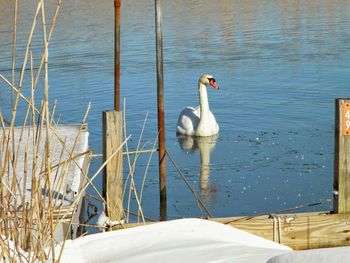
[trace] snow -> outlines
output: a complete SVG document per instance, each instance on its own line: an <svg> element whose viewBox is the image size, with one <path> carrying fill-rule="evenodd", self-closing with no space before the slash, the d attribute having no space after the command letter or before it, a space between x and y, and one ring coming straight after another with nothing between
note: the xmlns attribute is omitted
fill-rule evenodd
<svg viewBox="0 0 350 263"><path fill-rule="evenodd" d="M109 262L165 262L169 263L180 262L189 262L193 263L204 262L267 263L350 263L350 247L342 247L318 249L299 251L293 251L288 247L256 236L235 228L211 221L196 219L180 219L116 231L90 235L73 240L67 240L62 255L61 262L72 262L76 263L89 262L96 262L100 263ZM0 236L5 244L9 244L11 258L5 257L3 262L21 262L33 257L19 248L15 249L13 242L7 240L5 236ZM56 255L58 255L61 247L56 246Z"/></svg>
<svg viewBox="0 0 350 263"><path fill-rule="evenodd" d="M274 257L269 260L268 263L296 263L294 262L303 263L350 263L350 247L336 247L334 248L330 248L316 249L299 251L295 251Z"/></svg>
<svg viewBox="0 0 350 263"><path fill-rule="evenodd" d="M271 257L290 252L291 248L273 242L235 228L222 224L210 221L199 219L180 219L178 220L170 221L110 232L101 233L87 236L72 240L67 241L62 256L62 262L165 262L225 262L252 263L265 262Z"/></svg>

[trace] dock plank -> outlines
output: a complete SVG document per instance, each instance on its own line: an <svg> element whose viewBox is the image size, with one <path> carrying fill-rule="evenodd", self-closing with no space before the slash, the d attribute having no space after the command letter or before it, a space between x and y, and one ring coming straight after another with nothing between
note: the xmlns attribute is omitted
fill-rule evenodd
<svg viewBox="0 0 350 263"><path fill-rule="evenodd" d="M326 212L313 212L311 213L281 214L272 216L268 215L252 217L213 218L209 219L210 220L226 224L251 233L262 237L288 246L296 250L331 247L342 246L350 246L350 214L338 214Z"/></svg>

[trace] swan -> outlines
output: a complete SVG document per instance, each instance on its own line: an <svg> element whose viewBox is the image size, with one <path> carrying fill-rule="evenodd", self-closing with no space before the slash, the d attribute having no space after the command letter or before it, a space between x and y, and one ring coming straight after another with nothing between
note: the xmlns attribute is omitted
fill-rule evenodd
<svg viewBox="0 0 350 263"><path fill-rule="evenodd" d="M211 136L217 134L219 131L219 127L214 116L210 110L209 105L207 93L207 86L209 85L216 89L219 89L219 87L215 80L213 76L208 74L203 74L199 79L198 83L199 99L200 105L195 108L191 107L187 107L182 110L179 116L176 129L178 134L190 136Z"/></svg>

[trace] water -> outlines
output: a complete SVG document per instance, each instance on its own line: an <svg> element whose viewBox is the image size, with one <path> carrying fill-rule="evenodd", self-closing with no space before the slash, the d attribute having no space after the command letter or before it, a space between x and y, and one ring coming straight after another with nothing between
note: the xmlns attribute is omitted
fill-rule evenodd
<svg viewBox="0 0 350 263"><path fill-rule="evenodd" d="M238 1L219 0L185 1L163 1L163 17L166 125L167 147L181 169L213 215L217 217L249 214L279 210L332 198L333 170L334 98L349 97L350 25L350 2L346 0L330 1L278 1L260 0ZM90 100L93 107L88 119L91 134L90 145L94 152L101 153L101 111L113 108L113 1L72 1L63 1L62 8L50 46L50 98L59 102L57 111L62 113L61 123L79 123ZM153 2L129 0L122 3L122 17L121 98L126 100L127 131L133 136L129 146L131 150L135 149L147 112L148 116L142 141L147 149L151 148L157 133L154 16ZM198 105L197 80L204 71L213 74L221 88L218 92L212 88L208 91L211 109L220 125L220 137L207 141L181 141L176 137L175 128L178 115L182 107ZM198 216L202 215L186 186L168 159L167 164L168 218ZM0 0L0 72L10 79L11 57L11 36L12 6L8 1ZM157 159L155 154L148 172L143 198L143 210L148 217L158 218L158 176ZM22 58L26 39L34 10L32 0L20 4L20 12L23 20L19 23L18 58ZM139 190L149 154L140 157L136 170L137 186ZM1 83L0 95L1 111L8 111L7 88ZM33 45L36 67L40 51L40 36ZM101 160L96 159L91 170L96 170ZM332 209L328 204L314 209ZM95 184L100 187L100 177ZM52 16L53 10L47 16Z"/></svg>

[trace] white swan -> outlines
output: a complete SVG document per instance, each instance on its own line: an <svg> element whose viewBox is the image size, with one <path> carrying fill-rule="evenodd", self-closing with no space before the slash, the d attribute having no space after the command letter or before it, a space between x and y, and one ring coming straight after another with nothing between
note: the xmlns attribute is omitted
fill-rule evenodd
<svg viewBox="0 0 350 263"><path fill-rule="evenodd" d="M220 89L212 75L204 74L199 78L198 86L199 96L200 105L195 108L191 107L187 107L182 110L179 116L177 124L177 133L190 136L211 136L217 134L219 131L219 127L214 116L210 110L209 105L206 86L210 85L216 89Z"/></svg>

